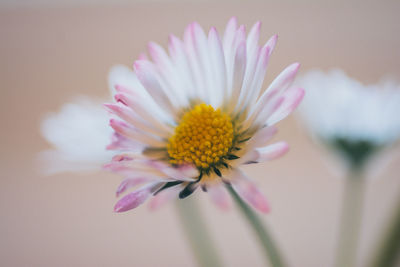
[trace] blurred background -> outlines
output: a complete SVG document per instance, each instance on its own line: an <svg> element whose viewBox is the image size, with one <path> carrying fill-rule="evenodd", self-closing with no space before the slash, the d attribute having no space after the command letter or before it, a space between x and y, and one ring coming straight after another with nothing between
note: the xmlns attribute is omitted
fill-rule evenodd
<svg viewBox="0 0 400 267"><path fill-rule="evenodd" d="M116 63L131 65L140 53L145 50L148 41L155 41L166 47L169 32L181 37L186 24L196 20L206 29L215 25L221 34L228 19L234 15L249 28L258 20L263 21L261 43L277 32L279 36L278 44L270 61L265 85L287 65L297 61L302 63L301 73L312 68L330 69L334 67L341 67L351 76L365 83L376 82L387 74L400 80L400 3L396 1L363 1L351 3L343 0L332 2L307 0L271 2L237 1L228 2L186 1L139 2L135 1L99 1L1 0L0 5L0 78L1 82L0 181L0 266L195 266L195 262L178 220L174 204L170 203L157 212L150 212L146 205L127 213L117 214L112 211L115 200L115 191L121 177L107 173L70 173L44 176L36 164L37 153L50 147L40 135L39 126L42 119L49 111L58 111L61 105L80 94L103 99L109 98L106 78L109 68ZM253 166L247 170L270 200L272 212L262 218L271 228L290 266L332 266L338 229L343 179L338 171L333 171L325 152L322 148L314 146L293 115L278 125L280 131L275 140L287 140L291 146L291 152L281 159L261 165ZM198 199L212 235L226 266L263 266L265 262L250 228L234 207L229 212L220 212L199 189L193 197ZM377 239L400 193L400 157L395 148L391 152L395 157L368 180L359 259L359 266L364 266L370 258Z"/></svg>

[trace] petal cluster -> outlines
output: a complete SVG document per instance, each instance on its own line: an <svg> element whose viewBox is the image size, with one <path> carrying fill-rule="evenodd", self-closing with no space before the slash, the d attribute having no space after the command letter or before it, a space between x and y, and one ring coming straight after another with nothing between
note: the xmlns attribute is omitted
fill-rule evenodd
<svg viewBox="0 0 400 267"><path fill-rule="evenodd" d="M124 179L117 191L118 196L131 188L138 187L120 199L114 209L118 212L134 209L152 195L150 206L157 207L168 199L178 196L183 199L200 187L209 194L216 204L223 208L227 207L226 193L223 184L229 182L243 199L261 212L268 212L268 205L265 198L255 185L240 169L240 165L257 163L274 159L283 155L288 149L286 142L268 143L277 131L273 125L287 116L297 107L304 95L304 89L291 86L299 67L298 62L290 65L280 73L266 89L262 88L268 62L277 40L277 35L270 38L263 46L259 46L260 22L256 23L246 36L245 26L237 24L236 18L232 18L228 23L222 38L214 27L206 34L199 24L193 22L186 29L182 40L172 35L169 37L168 52L156 43L148 44L148 55L142 54L139 60L135 61L133 71L121 66L114 67L110 74L110 84L116 102L104 105L119 118L110 120L110 125L115 132L109 149L121 151L105 168L122 175ZM193 114L198 115L199 129L192 128L196 123ZM213 148L217 152L213 158Z"/></svg>

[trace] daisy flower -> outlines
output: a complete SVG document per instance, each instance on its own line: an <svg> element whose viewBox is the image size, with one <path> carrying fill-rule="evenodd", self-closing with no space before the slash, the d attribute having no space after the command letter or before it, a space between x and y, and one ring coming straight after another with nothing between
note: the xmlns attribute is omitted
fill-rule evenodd
<svg viewBox="0 0 400 267"><path fill-rule="evenodd" d="M345 180L343 196L340 236L338 241L337 260L336 266L356 266L360 229L362 224L362 214L365 190L365 170L372 155L382 148L392 145L400 136L400 119L398 115L400 108L400 86L390 81L383 81L375 85L364 85L357 81L348 77L343 71L333 70L326 74L317 70L309 72L299 79L299 84L307 87L308 93L303 103L299 109L301 119L313 135L340 154L348 165L348 176Z"/></svg>
<svg viewBox="0 0 400 267"><path fill-rule="evenodd" d="M316 70L312 70L300 78L298 84L307 88L308 93L299 109L299 115L305 125L316 138L332 146L344 156L354 167L363 165L372 154L380 148L386 147L394 143L400 136L400 117L398 116L400 104L400 85L388 80L372 85L365 85L347 76L342 70L333 70L327 73Z"/></svg>
<svg viewBox="0 0 400 267"><path fill-rule="evenodd" d="M211 28L207 35L197 23L188 24L182 40L173 35L169 37L168 52L156 43L148 44L148 56L143 54L134 64L132 71L125 67L117 66L110 72L110 82L116 103L105 104L106 108L117 117L110 120L110 124L114 131L113 139L108 149L120 151L104 168L121 175L125 178L117 189L118 196L134 186L139 188L127 194L118 201L114 208L116 212L128 211L140 205L152 195L151 206L157 206L173 197L185 198L199 188L207 192L220 207L227 207L225 184L229 184L241 198L261 212L267 212L269 208L265 198L255 185L240 169L242 165L259 163L281 157L288 149L286 142L268 143L276 132L275 124L287 116L297 107L304 95L304 89L291 86L299 67L298 62L290 65L280 73L264 91L262 87L269 59L277 40L276 34L262 46L258 45L261 25L258 21L246 36L245 26L237 24L236 17L228 22L222 39L215 28Z"/></svg>

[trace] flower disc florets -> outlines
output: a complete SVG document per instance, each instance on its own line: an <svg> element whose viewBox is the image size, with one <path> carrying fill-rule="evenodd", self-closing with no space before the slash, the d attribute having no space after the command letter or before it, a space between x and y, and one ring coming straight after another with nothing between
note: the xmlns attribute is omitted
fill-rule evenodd
<svg viewBox="0 0 400 267"><path fill-rule="evenodd" d="M234 127L229 115L223 112L219 109L214 109L211 105L207 105L203 103L195 106L184 114L179 124L175 129L173 136L169 140L167 147L170 163L175 165L186 164L193 164L199 169L207 169L222 164L223 160L229 153L233 145L234 139Z"/></svg>

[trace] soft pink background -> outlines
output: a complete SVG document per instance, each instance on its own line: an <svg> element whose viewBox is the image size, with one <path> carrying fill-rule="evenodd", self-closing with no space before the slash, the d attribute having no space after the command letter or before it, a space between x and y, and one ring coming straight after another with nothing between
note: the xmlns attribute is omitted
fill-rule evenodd
<svg viewBox="0 0 400 267"><path fill-rule="evenodd" d="M315 67L326 69L341 67L352 76L365 82L374 82L388 73L400 79L399 5L393 2L350 4L341 1L336 4L300 4L288 2L280 4L215 4L208 3L138 4L115 6L105 6L10 8L0 10L1 149L0 156L0 266L191 266L195 264L176 216L173 202L153 214L144 206L126 214L116 214L111 211L115 200L114 191L121 178L107 173L83 174L62 174L46 177L41 174L36 165L35 159L38 152L50 147L40 136L38 127L45 112L58 110L61 105L78 94L100 97L107 97L106 76L109 68L116 63L131 65L150 39L166 46L168 34L172 32L180 36L188 23L195 20L208 29L213 24L221 33L227 20L234 14L249 28L257 19L263 22L262 41L266 41L272 34L278 33L280 38L271 60L267 83L288 64L297 61L302 63L302 71ZM291 152L280 160L248 169L248 173L256 180L271 202L272 212L262 218L272 229L291 266L332 266L343 181L328 165L321 148L314 147L292 116L280 124L279 139L287 140L291 145ZM200 192L195 193L226 266L262 266L264 262L256 241L246 224L236 210L221 212L211 204L206 195ZM400 193L399 165L400 158L394 149L393 160L368 182L359 266L363 266L371 256L377 235Z"/></svg>

